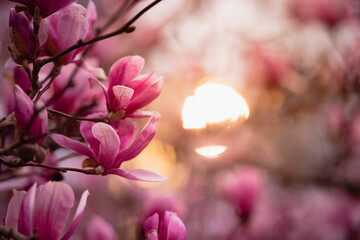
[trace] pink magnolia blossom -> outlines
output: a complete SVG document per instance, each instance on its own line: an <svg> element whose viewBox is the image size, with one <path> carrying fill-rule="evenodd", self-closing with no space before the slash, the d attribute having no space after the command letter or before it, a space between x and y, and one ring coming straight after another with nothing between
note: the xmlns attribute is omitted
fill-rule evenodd
<svg viewBox="0 0 360 240"><path fill-rule="evenodd" d="M219 182L221 182L221 187L225 195L230 201L234 206L238 215L243 221L247 221L251 214L253 210L259 195L262 190L264 182L263 176L258 170L251 168L246 168L244 169L238 169L235 171L222 176Z"/></svg>
<svg viewBox="0 0 360 240"><path fill-rule="evenodd" d="M123 110L128 114L134 113L138 109L142 108L154 100L161 92L163 84L162 78L158 78L154 72L144 76L138 76L144 65L144 59L139 56L129 56L119 60L112 65L109 75L109 85L107 90L103 85L104 92L106 96L108 110L115 112Z"/></svg>
<svg viewBox="0 0 360 240"><path fill-rule="evenodd" d="M34 15L35 8L38 7L40 11L40 13L42 17L46 17L54 13L72 3L76 1L77 0L10 0L10 1L19 3L24 5L27 7L28 11L31 15Z"/></svg>
<svg viewBox="0 0 360 240"><path fill-rule="evenodd" d="M31 120L34 113L34 104L31 100L21 88L17 85L15 85L15 104L14 109L16 118L21 128L24 130L28 127L27 126ZM27 133L30 137L34 137L39 136L46 133L48 128L48 117L46 109L45 109L39 113L32 122L29 128ZM35 141L39 144L41 144L44 138L43 136Z"/></svg>
<svg viewBox="0 0 360 240"><path fill-rule="evenodd" d="M32 38L34 33L31 24L29 20L24 13L16 13L14 9L10 9L9 24L10 45L9 49L11 57L14 61L19 64L23 64L23 61L31 58L33 47L33 42Z"/></svg>
<svg viewBox="0 0 360 240"><path fill-rule="evenodd" d="M111 225L105 221L105 220L98 216L93 216L91 220L86 226L86 228L83 234L83 240L114 240L118 239L114 230Z"/></svg>
<svg viewBox="0 0 360 240"><path fill-rule="evenodd" d="M87 156L94 161L97 165L101 166L105 169L102 175L113 174L118 175L132 180L151 181L163 181L168 179L151 171L140 169L124 170L119 168L123 162L134 158L146 147L155 135L159 117L159 113L154 113L142 131L136 136L137 130L137 126L131 119L127 119L111 122L112 126L101 122L98 123L83 121L80 126L80 130L83 137L88 142L90 146L84 144L59 134L52 134L52 138L56 143L65 148L71 149L79 153ZM93 114L92 117L97 116Z"/></svg>
<svg viewBox="0 0 360 240"><path fill-rule="evenodd" d="M96 8L93 2L90 1L86 10L82 5L73 3L55 14L52 15L45 19L40 31L44 33L47 29L48 37L45 47L47 53L52 56L70 47L75 44L80 40L86 41L91 38L93 27L97 18ZM85 48L79 48L71 52L60 58L61 64L66 64L73 61L75 58Z"/></svg>
<svg viewBox="0 0 360 240"><path fill-rule="evenodd" d="M75 230L81 219L89 193L86 191L82 194L81 199L72 220L69 224L66 231L64 232L66 224L70 211L74 204L74 192L67 184L60 182L50 182L39 186L35 183L29 190L28 192L22 191L16 192L9 203L5 220L5 226L12 228L27 236L31 236L36 232L39 240L46 240L51 239L55 240L59 239L64 240L69 239Z"/></svg>
<svg viewBox="0 0 360 240"><path fill-rule="evenodd" d="M146 239L147 240L186 240L186 228L184 224L181 220L176 214L172 212L166 211L163 218L160 221L158 213L154 213L154 214L145 220L143 227Z"/></svg>
<svg viewBox="0 0 360 240"><path fill-rule="evenodd" d="M48 91L42 96L42 101L47 102L56 94L62 91L69 81L72 80L72 87L68 88L61 96L54 101L53 100L52 105L48 107L65 113L74 114L78 112L82 107L89 106L94 98L97 98L97 93L92 89L88 80L89 79L95 78L92 74L82 68L78 68L76 75L72 79L70 79L71 74L77 66L74 64L68 64L62 68L60 75L56 77Z"/></svg>

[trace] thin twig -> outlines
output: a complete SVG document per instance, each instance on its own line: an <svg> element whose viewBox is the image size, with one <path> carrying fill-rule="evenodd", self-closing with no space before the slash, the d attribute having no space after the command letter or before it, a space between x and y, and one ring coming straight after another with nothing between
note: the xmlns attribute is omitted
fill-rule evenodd
<svg viewBox="0 0 360 240"><path fill-rule="evenodd" d="M60 70L55 67L54 67L51 74L51 78L49 82L47 83L45 87L38 92L34 101L34 104L36 104L36 103L41 97L50 87L53 82L60 73Z"/></svg>
<svg viewBox="0 0 360 240"><path fill-rule="evenodd" d="M128 32L133 30L130 26L146 12L157 4L163 0L156 0L150 4L143 9L119 29L110 33L98 36L87 41L84 41L80 40L75 44L67 49L59 53L52 57L47 58L39 61L38 64L41 67L50 62L52 62L60 58L68 53L73 51L81 47L86 46L105 39Z"/></svg>
<svg viewBox="0 0 360 240"><path fill-rule="evenodd" d="M56 114L64 117L70 119L77 121L85 121L98 122L102 122L106 121L106 116L104 117L98 118L94 118L80 117L69 115L65 113L56 110L50 109L48 109L48 113L49 112L53 114Z"/></svg>
<svg viewBox="0 0 360 240"><path fill-rule="evenodd" d="M95 170L96 169L80 169L76 168L58 167L43 164L33 163L27 163L21 166L31 166L44 168L53 170L65 173L68 171L78 172L89 175L96 175Z"/></svg>

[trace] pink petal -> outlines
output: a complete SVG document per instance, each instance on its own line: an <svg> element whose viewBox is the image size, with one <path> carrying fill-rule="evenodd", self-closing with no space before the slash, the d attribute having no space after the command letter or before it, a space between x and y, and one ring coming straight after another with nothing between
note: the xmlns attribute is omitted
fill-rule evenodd
<svg viewBox="0 0 360 240"><path fill-rule="evenodd" d="M119 60L113 64L110 70L109 77L109 89L112 89L113 86L118 85L126 85L126 83L134 79L139 74L142 69L144 65L144 60L142 57L138 56L132 56L130 57L126 57ZM112 91L108 91L109 96L113 97L112 95Z"/></svg>
<svg viewBox="0 0 360 240"><path fill-rule="evenodd" d="M136 110L144 107L154 100L155 98L159 96L163 87L163 78L159 78L154 82L145 90L144 90L142 94L131 100L130 104L128 105L127 110L128 112L132 112L136 111Z"/></svg>
<svg viewBox="0 0 360 240"><path fill-rule="evenodd" d="M125 86L119 85L117 85L112 88L114 98L112 99L111 100L111 108L110 110L114 111L114 112L126 109L126 108L129 104L132 97L134 93L134 90Z"/></svg>
<svg viewBox="0 0 360 240"><path fill-rule="evenodd" d="M152 230L155 230L157 232L159 225L159 215L158 213L154 213L154 214L146 219L143 226L145 234L147 235L148 232Z"/></svg>
<svg viewBox="0 0 360 240"><path fill-rule="evenodd" d="M75 214L69 226L67 231L63 236L61 239L62 240L66 240L70 238L74 232L80 221L85 209L88 196L89 196L89 192L87 189L82 195L78 206L76 210Z"/></svg>
<svg viewBox="0 0 360 240"><path fill-rule="evenodd" d="M185 226L181 220L176 214L172 212L166 211L163 219L160 225L159 230L159 239L166 240L186 240L186 230Z"/></svg>
<svg viewBox="0 0 360 240"><path fill-rule="evenodd" d="M102 88L104 95L105 96L108 109L112 108L111 107L110 98L109 100L108 90L100 81L93 79L88 79L91 81L96 83Z"/></svg>
<svg viewBox="0 0 360 240"><path fill-rule="evenodd" d="M35 205L33 220L33 225L39 235L41 239L58 239L61 235L63 231L67 221L70 211L74 204L74 195L73 191L67 184L60 182L49 182L45 184L38 187Z"/></svg>
<svg viewBox="0 0 360 240"><path fill-rule="evenodd" d="M157 231L153 230L152 230L146 233L146 240L159 240L158 233Z"/></svg>
<svg viewBox="0 0 360 240"><path fill-rule="evenodd" d="M7 211L5 219L5 226L9 227L16 230L17 228L18 230L18 222L20 210L21 205L26 193L25 191L16 191L12 198L11 199L8 205Z"/></svg>
<svg viewBox="0 0 360 240"><path fill-rule="evenodd" d="M77 6L70 9L72 10L70 11L59 19L57 25L57 43L60 50L64 50L71 46L75 44L81 39L85 39L89 31L89 24L87 20L83 14L82 16L83 9L78 10L81 8ZM71 61L75 58L77 51L73 51L66 55L67 61ZM71 7L76 4L68 6Z"/></svg>
<svg viewBox="0 0 360 240"><path fill-rule="evenodd" d="M106 171L105 169L105 174L112 174L116 175L132 180L144 181L149 182L158 182L168 180L168 178L166 177L151 171L143 169L133 169L129 170L117 169L107 169Z"/></svg>
<svg viewBox="0 0 360 240"><path fill-rule="evenodd" d="M137 134L139 128L137 123L128 118L126 118L121 120L115 121L111 121L110 123L113 128L114 128L118 135L121 140L120 149L122 149L126 148L129 144L129 143L133 141ZM118 166L114 166L114 168L116 168L120 167L120 165Z"/></svg>
<svg viewBox="0 0 360 240"><path fill-rule="evenodd" d="M15 104L14 108L16 117L18 122L22 129L25 129L26 126L30 120L34 112L34 105L30 98L27 95L18 85L15 85Z"/></svg>
<svg viewBox="0 0 360 240"><path fill-rule="evenodd" d="M105 220L98 216L93 216L90 222L91 223L86 224L86 228L82 239L85 240L115 240L117 239L116 234L111 225L105 221Z"/></svg>
<svg viewBox="0 0 360 240"><path fill-rule="evenodd" d="M69 138L59 134L50 134L51 138L59 145L64 148L69 149L70 149L81 154L89 157L94 160L96 160L96 157L92 150L86 145L82 143Z"/></svg>
<svg viewBox="0 0 360 240"><path fill-rule="evenodd" d="M24 197L21 206L19 216L18 227L18 231L23 234L28 236L33 234L33 217L35 204L36 190L37 185L35 182L33 185L28 191Z"/></svg>
<svg viewBox="0 0 360 240"><path fill-rule="evenodd" d="M100 142L99 152L97 158L97 163L100 164L106 168L111 168L113 165L113 163L117 154L119 150L120 145L120 141L119 137L115 131L110 125L101 122L93 125L91 129L94 137Z"/></svg>
<svg viewBox="0 0 360 240"><path fill-rule="evenodd" d="M157 124L160 117L160 113L154 112L153 115L148 122L144 128L133 142L129 147L119 152L116 161L117 164L127 160L129 160L137 156L150 142L154 137L156 133L157 128Z"/></svg>

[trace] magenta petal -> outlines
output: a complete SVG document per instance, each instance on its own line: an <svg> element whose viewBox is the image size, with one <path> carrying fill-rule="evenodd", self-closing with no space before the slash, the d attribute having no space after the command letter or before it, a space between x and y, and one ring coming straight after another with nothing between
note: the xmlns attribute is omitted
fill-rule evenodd
<svg viewBox="0 0 360 240"><path fill-rule="evenodd" d="M134 79L134 78L138 76L144 65L144 60L142 57L138 56L132 56L130 57L126 57L119 60L113 64L110 70L109 77L109 89L112 89L113 86L118 85L126 85L126 83ZM109 96L112 95L112 91L108 91Z"/></svg>
<svg viewBox="0 0 360 240"><path fill-rule="evenodd" d="M75 214L68 228L68 229L61 239L61 240L65 240L69 239L74 232L80 221L86 206L87 199L89 195L89 191L87 189L82 195L78 206L76 210Z"/></svg>
<svg viewBox="0 0 360 240"><path fill-rule="evenodd" d="M77 0L60 0L62 1L56 0L38 0L36 1L35 1L37 6L40 8L41 15L44 17L46 17L54 13L76 1Z"/></svg>
<svg viewBox="0 0 360 240"><path fill-rule="evenodd" d="M18 229L18 222L20 210L21 205L26 193L25 191L16 191L12 198L11 199L8 205L7 211L5 219L5 226L14 229Z"/></svg>
<svg viewBox="0 0 360 240"><path fill-rule="evenodd" d="M147 232L145 236L146 236L146 240L159 240L158 234L157 231L153 230L152 230L148 232Z"/></svg>
<svg viewBox="0 0 360 240"><path fill-rule="evenodd" d="M153 115L148 122L144 128L133 142L129 147L119 152L116 160L118 164L124 161L129 160L137 156L150 142L154 137L156 133L157 128L157 124L160 117L160 113L154 112Z"/></svg>
<svg viewBox="0 0 360 240"><path fill-rule="evenodd" d="M118 135L121 140L120 149L125 149L129 144L129 143L133 141L137 134L139 128L137 123L132 120L128 118L126 118L121 120L115 121L111 121L111 125L116 131ZM119 164L118 166L114 166L114 168L117 168L121 166Z"/></svg>
<svg viewBox="0 0 360 240"><path fill-rule="evenodd" d="M159 221L159 215L158 213L154 213L154 214L146 219L143 225L144 231L147 236L147 234L148 232L152 230L158 231Z"/></svg>
<svg viewBox="0 0 360 240"><path fill-rule="evenodd" d="M34 105L30 98L27 95L18 85L15 85L15 107L14 105L15 115L17 120L22 129L25 129L26 126L30 120L34 112Z"/></svg>
<svg viewBox="0 0 360 240"><path fill-rule="evenodd" d="M138 109L142 108L147 105L151 102L157 97L159 96L163 87L163 79L161 78L159 78L155 81L145 90L138 96L136 98L132 99L131 103L129 104L127 110L130 112L132 112Z"/></svg>
<svg viewBox="0 0 360 240"><path fill-rule="evenodd" d="M14 72L14 77L15 83L21 87L24 91L25 92L29 91L31 88L31 83L27 73L26 72L23 68L21 68L15 67Z"/></svg>
<svg viewBox="0 0 360 240"><path fill-rule="evenodd" d="M40 237L40 239L58 239L61 235L65 227L70 211L74 204L74 195L73 191L67 184L60 182L49 182L45 184L38 187L35 205L33 220L33 225Z"/></svg>
<svg viewBox="0 0 360 240"><path fill-rule="evenodd" d="M129 170L117 169L107 169L106 171L105 169L105 174L112 174L116 175L132 180L144 181L149 182L158 182L168 180L168 178L166 177L151 171L143 169L133 169Z"/></svg>
<svg viewBox="0 0 360 240"><path fill-rule="evenodd" d="M70 149L74 151L89 157L93 159L94 161L96 158L96 157L92 150L89 147L82 143L69 138L59 134L50 134L51 138L59 145L64 148Z"/></svg>
<svg viewBox="0 0 360 240"><path fill-rule="evenodd" d="M119 85L117 85L112 88L114 98L112 99L111 100L111 108L110 110L114 111L114 112L126 109L126 108L129 104L132 97L134 93L134 90L125 86Z"/></svg>
<svg viewBox="0 0 360 240"><path fill-rule="evenodd" d="M99 151L97 158L97 163L105 167L106 168L111 168L113 165L113 163L117 154L119 150L120 145L120 141L119 137L115 131L110 125L101 122L93 125L91 129L94 137L100 142Z"/></svg>
<svg viewBox="0 0 360 240"><path fill-rule="evenodd" d="M185 226L178 216L175 213L167 211L165 213L162 221L159 228L159 239L164 240L186 240L186 230Z"/></svg>
<svg viewBox="0 0 360 240"><path fill-rule="evenodd" d="M35 200L36 194L36 190L37 184L35 183L28 191L24 197L21 206L19 216L18 227L18 231L23 234L28 236L33 234L33 217Z"/></svg>

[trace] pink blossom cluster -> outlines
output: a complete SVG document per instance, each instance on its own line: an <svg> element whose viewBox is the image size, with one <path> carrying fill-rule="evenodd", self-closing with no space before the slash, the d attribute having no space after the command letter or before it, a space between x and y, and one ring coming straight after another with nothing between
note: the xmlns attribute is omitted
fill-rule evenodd
<svg viewBox="0 0 360 240"><path fill-rule="evenodd" d="M97 10L95 4L90 0L86 8L74 0L13 0L18 5L10 9L9 26L10 45L8 49L11 57L5 65L11 79L2 81L1 96L1 127L0 170L12 174L12 178L26 179L21 182L9 183L5 188L31 187L26 191L16 191L10 201L0 236L17 238L27 236L37 239L69 239L73 234L83 214L89 192L85 190L72 220L66 224L75 200L74 193L68 184L55 181L62 180L62 173L71 171L94 175L115 175L132 180L155 182L167 180L168 178L146 169L123 169L122 164L135 158L143 151L155 136L160 115L156 111L142 110L160 95L164 80L155 73L141 74L145 61L141 56L124 56L113 64L107 77L97 60L86 56L91 47L90 41L99 41L102 37L99 32L94 33L97 20ZM186 230L184 225L175 213L168 212L160 224L156 220L146 232L146 239L186 239ZM111 226L100 217L95 217L84 234L84 239L118 239ZM64 167L57 161L58 151L73 151L82 157L83 161L80 168ZM113 35L134 31L128 26L124 25L123 30ZM143 119L149 119L142 128L139 122ZM153 235L159 228L159 238ZM32 175L40 175L39 179L31 178Z"/></svg>

